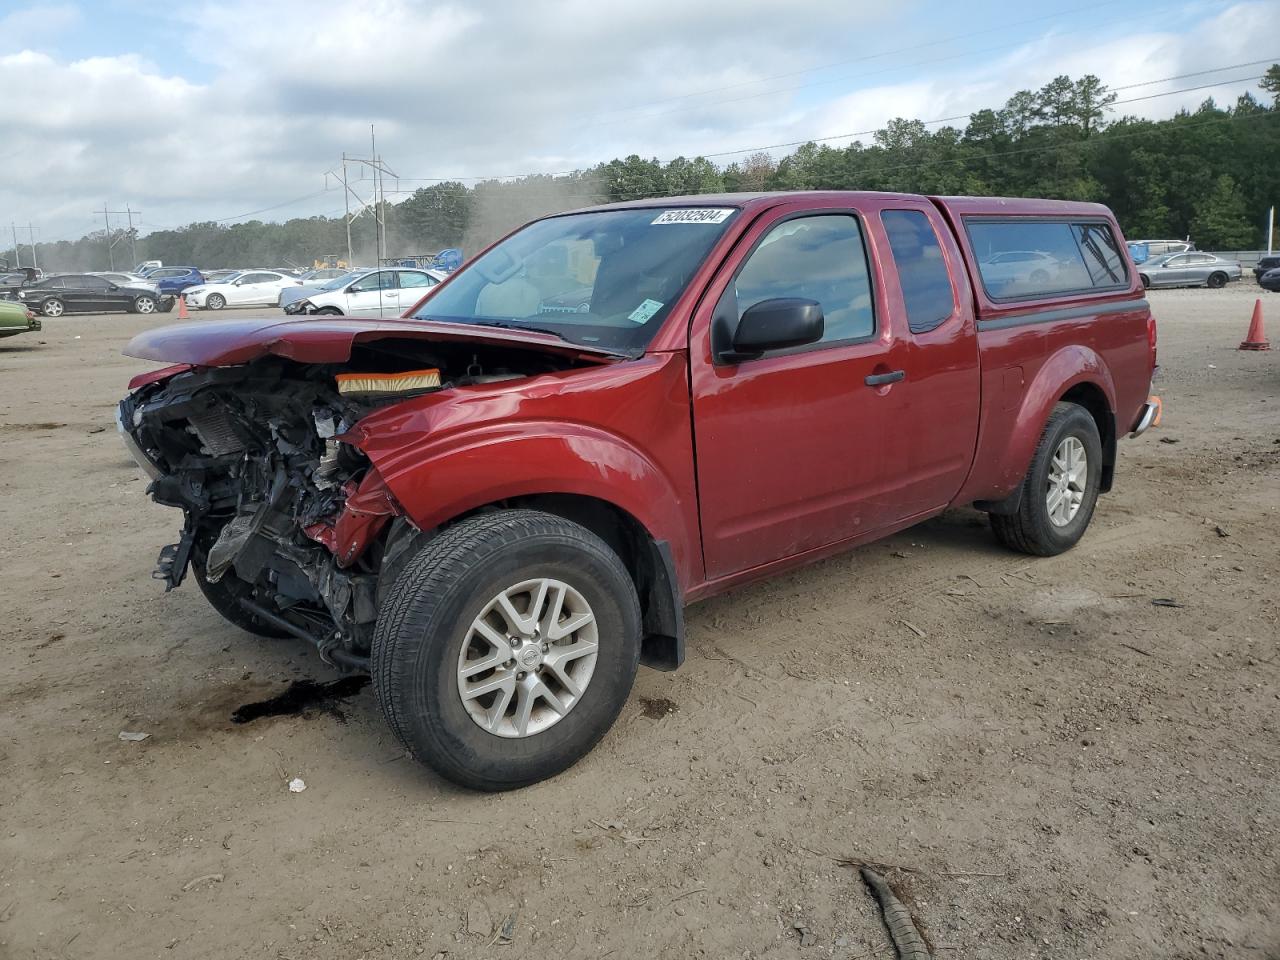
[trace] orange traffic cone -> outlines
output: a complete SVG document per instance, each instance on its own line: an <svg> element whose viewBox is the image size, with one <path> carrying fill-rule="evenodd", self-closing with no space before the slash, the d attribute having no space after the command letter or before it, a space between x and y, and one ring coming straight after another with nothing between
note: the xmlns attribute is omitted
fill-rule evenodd
<svg viewBox="0 0 1280 960"><path fill-rule="evenodd" d="M1261 351L1271 349L1264 332L1261 299L1256 299L1250 326L1246 338L1239 346L1238 350L1248 350Z"/></svg>
<svg viewBox="0 0 1280 960"><path fill-rule="evenodd" d="M178 310L177 319L184 320L189 319L189 315L187 306L184 295L181 293L176 294L179 308Z"/></svg>

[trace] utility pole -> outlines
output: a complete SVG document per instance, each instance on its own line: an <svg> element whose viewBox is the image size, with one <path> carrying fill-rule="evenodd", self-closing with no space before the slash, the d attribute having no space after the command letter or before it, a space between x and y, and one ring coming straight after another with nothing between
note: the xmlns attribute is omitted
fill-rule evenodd
<svg viewBox="0 0 1280 960"><path fill-rule="evenodd" d="M38 263L36 247L34 239L34 231L33 224L29 221L28 225L29 231L29 236L33 268L38 269Z"/></svg>
<svg viewBox="0 0 1280 960"><path fill-rule="evenodd" d="M372 209L375 217L375 239L377 264L380 268L386 245L385 220L385 190L383 184L383 174L398 179L398 175L389 169L377 154L375 133L371 124L371 158L362 158L348 155L344 152L341 159L341 174L336 170L326 171L326 178L331 175L343 185L349 268L354 265L354 254L351 236L351 224L367 210ZM349 175L349 165L362 165L371 171L373 184L372 199L367 201L352 187ZM352 199L359 205L352 213Z"/></svg>
<svg viewBox="0 0 1280 960"><path fill-rule="evenodd" d="M14 268L21 268L20 247L19 249L16 228L16 224L11 221L11 225L15 259L17 261Z"/></svg>
<svg viewBox="0 0 1280 960"><path fill-rule="evenodd" d="M133 211L131 209L130 205L126 204L126 213L128 220L128 225L132 263L135 267L138 262L136 251L136 235L133 227L132 220Z"/></svg>
<svg viewBox="0 0 1280 960"><path fill-rule="evenodd" d="M111 229L107 205L104 201L104 206L103 210L105 227L105 236L108 247L110 270L115 271L114 260L113 243L111 237Z"/></svg>
<svg viewBox="0 0 1280 960"><path fill-rule="evenodd" d="M342 158L345 215L347 250L348 254L347 265L349 269L354 267L354 262L351 233L350 192L347 183L348 172L347 157L344 150Z"/></svg>
<svg viewBox="0 0 1280 960"><path fill-rule="evenodd" d="M114 247L126 237L112 237L109 216L113 214L118 216L123 215L128 216L129 228L126 234L131 243L131 254L134 258L133 262L136 266L136 247L134 231L132 224L132 215L137 214L141 217L141 211L132 211L131 206L126 205L126 211L109 211L108 206L104 203L103 211L108 246L110 269L115 271L114 256Z"/></svg>

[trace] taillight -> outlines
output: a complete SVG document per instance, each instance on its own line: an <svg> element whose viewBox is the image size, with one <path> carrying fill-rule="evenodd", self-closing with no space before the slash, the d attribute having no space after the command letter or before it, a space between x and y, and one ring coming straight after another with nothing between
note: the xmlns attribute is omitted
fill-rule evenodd
<svg viewBox="0 0 1280 960"><path fill-rule="evenodd" d="M1148 314L1147 333L1150 352L1152 369L1154 371L1157 365L1157 327L1156 320L1153 314Z"/></svg>

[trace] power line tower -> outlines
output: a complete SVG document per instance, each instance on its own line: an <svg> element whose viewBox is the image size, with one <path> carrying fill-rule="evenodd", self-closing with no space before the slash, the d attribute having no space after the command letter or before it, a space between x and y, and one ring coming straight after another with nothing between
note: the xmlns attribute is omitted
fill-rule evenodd
<svg viewBox="0 0 1280 960"><path fill-rule="evenodd" d="M129 239L132 262L131 267L137 264L136 245L137 230L133 226L132 217L136 215L141 216L141 211L133 211L128 204L125 211L109 211L105 202L103 211L109 257L110 269L115 271L114 254L114 247L125 239ZM128 221L128 227L124 234L113 238L109 215L126 216Z"/></svg>
<svg viewBox="0 0 1280 960"><path fill-rule="evenodd" d="M347 261L349 267L354 266L354 257L350 225L368 210L372 210L375 223L376 258L380 266L386 247L385 200L384 175L398 181L398 175L387 166L377 152L374 128L371 124L371 156L366 158L342 154L340 174L337 169L326 172L325 178L332 176L342 185L344 192L345 221L348 256ZM369 200L365 200L351 184L350 165L367 168L372 185L372 193ZM353 214L352 209L353 199L358 207ZM357 178L357 183L365 178Z"/></svg>

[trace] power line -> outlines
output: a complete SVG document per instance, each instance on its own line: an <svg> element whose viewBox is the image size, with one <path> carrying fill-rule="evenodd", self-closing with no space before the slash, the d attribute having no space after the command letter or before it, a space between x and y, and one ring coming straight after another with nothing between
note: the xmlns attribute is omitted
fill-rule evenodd
<svg viewBox="0 0 1280 960"><path fill-rule="evenodd" d="M710 106L724 106L820 86L877 76L913 67L925 66L1027 46L1026 40L976 50L966 51L884 68L869 72L852 74L759 92L728 100L720 100L662 111L640 114L615 121L605 121L589 124L586 128L627 120L632 121L653 118ZM1059 37L1086 32L1093 33L1100 29L1147 18L1146 14L1137 17L1132 15L1073 29L1059 31L1055 36Z"/></svg>
<svg viewBox="0 0 1280 960"><path fill-rule="evenodd" d="M880 128L863 130L820 137L810 137L800 140L708 153L697 153L692 156L709 159L784 148L875 134ZM435 183L449 181L470 182L545 177L569 176L584 172L584 167L572 170L548 172L542 171L524 173L481 176L400 177L401 181ZM1129 89L1182 79L1187 79L1228 70L1274 62L1279 56L1262 60L1223 66L1197 72L1144 81L1108 89L1112 91ZM1259 77L1244 77L1183 89L1167 91L1142 97L1116 101L1111 106L1235 83L1259 79ZM925 126L968 119L976 110L965 113L921 122Z"/></svg>
<svg viewBox="0 0 1280 960"><path fill-rule="evenodd" d="M648 107L671 103L754 85L793 77L854 63L866 62L943 44L1053 19L1060 16L1079 13L1104 7L1112 7L1113 3L1105 2L1077 7L1023 20L1010 22L985 29L938 39L878 53L833 61L785 73L733 83L722 86L637 104L614 111L609 111L601 116L617 113L625 114Z"/></svg>

